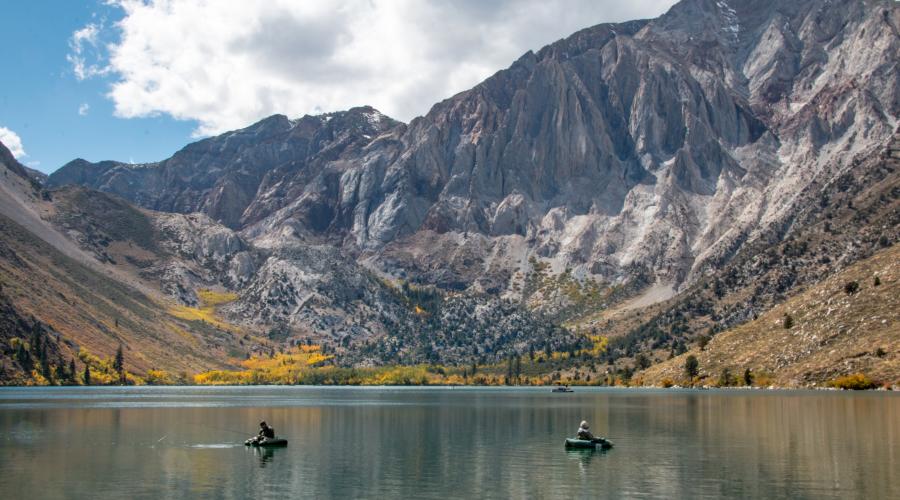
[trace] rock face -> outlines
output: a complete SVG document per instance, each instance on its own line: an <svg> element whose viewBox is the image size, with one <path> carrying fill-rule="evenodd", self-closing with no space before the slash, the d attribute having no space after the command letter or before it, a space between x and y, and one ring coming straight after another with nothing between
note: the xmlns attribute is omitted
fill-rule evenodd
<svg viewBox="0 0 900 500"><path fill-rule="evenodd" d="M117 194L150 209L180 213L203 212L260 248L276 250L301 243L334 246L370 269L454 289L473 289L516 295L517 281L531 266L530 257L549 263L554 271L607 281L655 281L681 289L719 268L767 229L789 226L805 201L794 196L813 183L826 184L852 170L853 159L883 148L897 127L900 105L899 52L900 6L891 1L684 0L656 20L594 26L523 57L477 86L435 105L428 114L404 125L368 108L291 120L278 114L247 128L191 144L163 163L142 165L74 160L49 177L48 186L76 183Z"/></svg>
<svg viewBox="0 0 900 500"><path fill-rule="evenodd" d="M181 213L202 212L229 227L241 227L276 210L296 193L289 188L300 188L318 175L326 163L336 161L349 151L357 151L374 136L400 124L369 108L355 108L350 111L290 120L282 115L274 115L247 128L188 145L170 158L160 163L134 165L109 161L94 164L80 159L70 162L54 173L48 184L52 187L68 184L80 184L120 195L144 207L160 211Z"/></svg>

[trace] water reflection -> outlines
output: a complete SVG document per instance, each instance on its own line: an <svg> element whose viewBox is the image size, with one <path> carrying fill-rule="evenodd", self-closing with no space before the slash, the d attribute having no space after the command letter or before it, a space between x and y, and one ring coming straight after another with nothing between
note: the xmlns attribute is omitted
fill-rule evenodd
<svg viewBox="0 0 900 500"><path fill-rule="evenodd" d="M255 454L259 461L259 468L265 468L268 463L272 461L277 451L273 448L263 447L247 447Z"/></svg>
<svg viewBox="0 0 900 500"><path fill-rule="evenodd" d="M21 498L213 497L217 498L282 497L506 498L510 497L791 498L887 498L900 488L900 398L887 394L869 394L586 390L560 397L543 391L484 389L428 390L296 388L79 390L80 399L59 390L0 391L0 491L16 491ZM572 434L581 420L589 420L596 432L615 441L613 450L564 450L563 438ZM245 448L242 440L253 433L262 419L291 441L289 448ZM134 407L135 394L144 394L152 404Z"/></svg>
<svg viewBox="0 0 900 500"><path fill-rule="evenodd" d="M608 452L608 450L591 449L583 449L572 448L568 449L565 449L565 453L570 460L574 460L578 462L580 471L583 475L589 473L589 465L596 455L604 454Z"/></svg>

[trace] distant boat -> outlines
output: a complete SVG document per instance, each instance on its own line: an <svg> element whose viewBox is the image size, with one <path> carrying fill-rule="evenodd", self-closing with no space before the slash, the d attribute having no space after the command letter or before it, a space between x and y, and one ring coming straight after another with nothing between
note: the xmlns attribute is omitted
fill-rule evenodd
<svg viewBox="0 0 900 500"><path fill-rule="evenodd" d="M556 393L571 393L575 391L567 386L563 387L564 386L559 386L554 388L553 388L551 392Z"/></svg>

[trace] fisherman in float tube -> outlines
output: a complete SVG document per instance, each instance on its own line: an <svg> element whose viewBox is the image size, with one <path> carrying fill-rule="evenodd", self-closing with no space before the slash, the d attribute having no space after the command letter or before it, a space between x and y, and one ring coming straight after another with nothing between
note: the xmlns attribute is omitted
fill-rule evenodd
<svg viewBox="0 0 900 500"><path fill-rule="evenodd" d="M265 421L261 421L259 425L260 429L258 435L248 440L246 444L258 444L264 442L268 439L275 439L275 433L274 428L270 426Z"/></svg>
<svg viewBox="0 0 900 500"><path fill-rule="evenodd" d="M591 441L595 440L595 436L589 431L589 426L587 421L582 421L577 432L576 437L583 440Z"/></svg>

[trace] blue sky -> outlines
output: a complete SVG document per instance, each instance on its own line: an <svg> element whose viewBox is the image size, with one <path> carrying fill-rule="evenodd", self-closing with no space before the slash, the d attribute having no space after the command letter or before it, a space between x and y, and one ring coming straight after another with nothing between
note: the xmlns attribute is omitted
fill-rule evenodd
<svg viewBox="0 0 900 500"><path fill-rule="evenodd" d="M0 78L0 136L21 162L48 174L74 158L144 162L161 160L198 138L245 126L277 112L293 117L369 105L404 122L427 112L432 104L471 87L524 54L593 24L659 16L675 0L454 0L336 0L316 2L285 0L129 0L91 1L36 0L3 2L3 28L0 32L3 68ZM9 145L21 141L21 149Z"/></svg>
<svg viewBox="0 0 900 500"><path fill-rule="evenodd" d="M110 78L75 79L71 65L66 58L72 33L99 17L108 16L110 20L122 17L122 11L93 2L47 1L4 2L4 25L0 33L4 74L0 80L0 125L13 131L20 137L27 156L18 159L25 164L45 172L50 172L78 156L93 161L108 159L140 162L164 159L188 142L197 121L175 120L165 114L155 118L121 119L113 116L113 103L104 96L109 90ZM89 106L85 115L78 114L83 103Z"/></svg>

